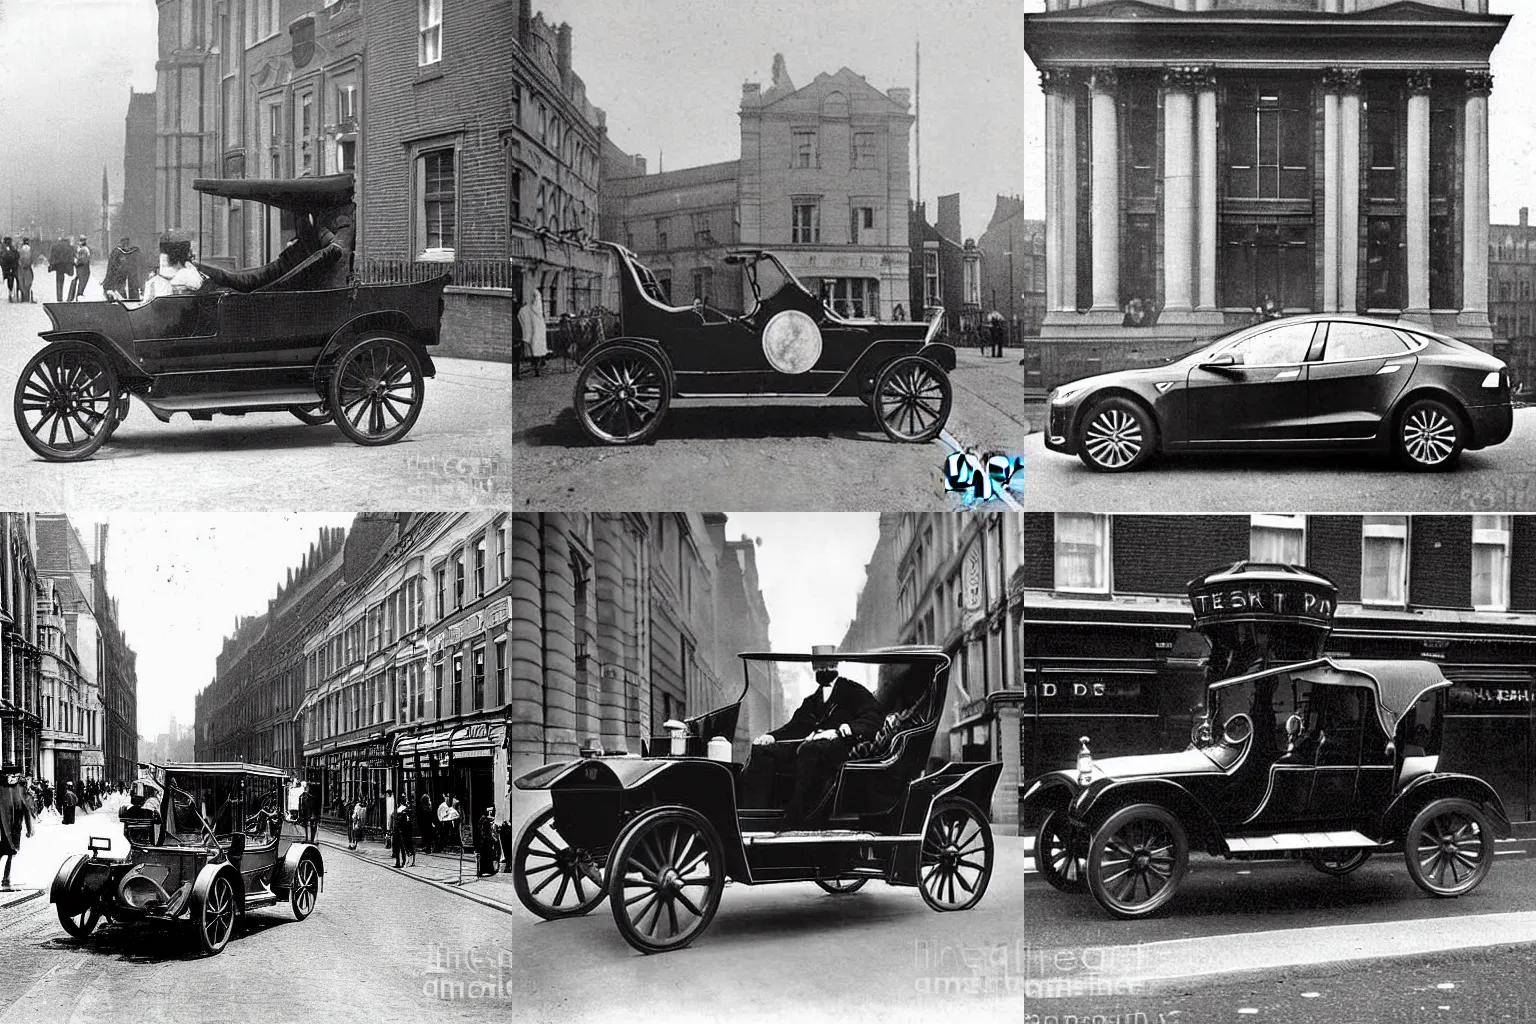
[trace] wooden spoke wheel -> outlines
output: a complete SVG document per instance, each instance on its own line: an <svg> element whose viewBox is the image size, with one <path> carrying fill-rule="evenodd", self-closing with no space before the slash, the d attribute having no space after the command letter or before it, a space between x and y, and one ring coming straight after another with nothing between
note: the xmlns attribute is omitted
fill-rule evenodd
<svg viewBox="0 0 1536 1024"><path fill-rule="evenodd" d="M952 406L952 388L948 377L941 367L926 358L915 356L905 356L893 360L882 369L876 380L872 406L881 429L892 441L917 443L926 442L938 436L947 421Z"/></svg>
<svg viewBox="0 0 1536 1024"><path fill-rule="evenodd" d="M850 894L859 890L866 884L868 878L859 877L855 878L842 878L816 879L816 884L828 893L835 894Z"/></svg>
<svg viewBox="0 0 1536 1024"><path fill-rule="evenodd" d="M312 913L316 905L319 888L319 873L314 862L308 859L303 859L299 863L290 887L289 897L293 914L296 920L302 921Z"/></svg>
<svg viewBox="0 0 1536 1024"><path fill-rule="evenodd" d="M310 406L289 406L289 412L306 425L311 426L323 425L332 421L333 417L329 407L322 401Z"/></svg>
<svg viewBox="0 0 1536 1024"><path fill-rule="evenodd" d="M636 345L616 344L602 350L583 365L576 382L574 405L578 420L586 433L600 443L614 445L640 444L652 440L660 428L670 405L673 390L670 370L654 352Z"/></svg>
<svg viewBox="0 0 1536 1024"><path fill-rule="evenodd" d="M1089 889L1107 913L1120 918L1137 918L1151 915L1165 905L1175 894L1187 869L1188 845L1185 830L1168 810L1153 804L1134 804L1113 813L1095 832L1088 848L1087 863Z"/></svg>
<svg viewBox="0 0 1536 1024"><path fill-rule="evenodd" d="M1404 850L1410 877L1424 892L1437 897L1456 897L1471 891L1486 877L1493 859L1495 839L1490 821L1481 807L1471 801L1459 798L1442 798L1430 802L1415 816L1404 837Z"/></svg>
<svg viewBox="0 0 1536 1024"><path fill-rule="evenodd" d="M725 879L722 846L714 828L703 816L689 809L674 807L648 812L630 823L620 835L609 861L609 900L617 926L630 945L646 954L679 949L689 944L707 928L717 910Z"/></svg>
<svg viewBox="0 0 1536 1024"><path fill-rule="evenodd" d="M74 914L70 914L63 905L56 905L57 916L61 925L69 935L77 939L84 939L94 931L102 916L99 906L94 904Z"/></svg>
<svg viewBox="0 0 1536 1024"><path fill-rule="evenodd" d="M1083 893L1088 891L1086 864L1088 837L1080 831L1068 827L1065 812L1053 811L1046 816L1037 833L1034 853L1037 871L1053 887L1063 892Z"/></svg>
<svg viewBox="0 0 1536 1024"><path fill-rule="evenodd" d="M233 933L238 913L235 891L228 874L221 871L211 882L205 896L200 900L194 900L191 917L198 946L204 954L213 955L223 950Z"/></svg>
<svg viewBox="0 0 1536 1024"><path fill-rule="evenodd" d="M361 338L347 347L337 360L329 383L329 409L337 425L349 439L360 445L372 446L389 444L400 440L411 430L421 411L424 395L424 378L420 363L411 345L399 335L380 333Z"/></svg>
<svg viewBox="0 0 1536 1024"><path fill-rule="evenodd" d="M977 903L985 892L993 869L994 843L990 825L982 811L973 803L962 798L948 797L935 802L930 812L928 825L919 853L919 888L925 902L935 911L956 911L969 909Z"/></svg>
<svg viewBox="0 0 1536 1024"><path fill-rule="evenodd" d="M1319 871L1335 877L1343 877L1355 871L1370 859L1373 851L1367 848L1342 848L1322 850L1311 853L1308 858L1311 864Z"/></svg>
<svg viewBox="0 0 1536 1024"><path fill-rule="evenodd" d="M539 917L550 920L580 916L590 912L608 896L603 872L604 858L590 851L571 846L555 826L553 808L546 808L524 825L515 848L513 862L514 888L522 905Z"/></svg>
<svg viewBox="0 0 1536 1024"><path fill-rule="evenodd" d="M115 370L106 354L92 345L77 341L52 342L28 360L18 379L14 403L15 420L24 442L38 455L50 461L76 461L91 457L105 442L116 425L113 421L119 394Z"/></svg>
<svg viewBox="0 0 1536 1024"><path fill-rule="evenodd" d="M112 414L109 420L106 431L108 441L114 435L116 430L126 418L130 410L131 397L127 389L119 386L117 392Z"/></svg>

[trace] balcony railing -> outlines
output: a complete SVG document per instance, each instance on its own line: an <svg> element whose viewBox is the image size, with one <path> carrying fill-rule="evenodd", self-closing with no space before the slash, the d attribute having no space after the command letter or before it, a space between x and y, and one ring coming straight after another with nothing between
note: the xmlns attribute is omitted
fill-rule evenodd
<svg viewBox="0 0 1536 1024"><path fill-rule="evenodd" d="M356 272L362 282L377 284L415 283L433 279L445 273L451 273L453 285L465 287L513 289L513 265L507 260L457 260L450 262L427 261L408 259L363 258L356 261Z"/></svg>

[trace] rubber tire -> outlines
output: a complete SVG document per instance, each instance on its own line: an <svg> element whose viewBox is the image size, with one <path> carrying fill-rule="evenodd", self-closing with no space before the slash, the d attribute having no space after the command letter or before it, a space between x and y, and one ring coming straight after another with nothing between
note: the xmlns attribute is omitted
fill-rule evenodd
<svg viewBox="0 0 1536 1024"><path fill-rule="evenodd" d="M327 402L321 400L314 407L302 406L289 406L289 412L307 426L319 426L332 422L334 417ZM308 410L317 407L320 411L315 413Z"/></svg>
<svg viewBox="0 0 1536 1024"><path fill-rule="evenodd" d="M1371 858L1373 851L1367 848L1361 848L1353 851L1355 855L1346 860L1340 865L1325 864L1322 858L1327 851L1318 851L1309 855L1308 860L1316 870L1333 877L1345 877L1361 867Z"/></svg>
<svg viewBox="0 0 1536 1024"><path fill-rule="evenodd" d="M1086 837L1077 837L1083 848L1083 857L1071 857L1072 863L1064 873L1056 870L1042 853L1054 845L1053 839L1061 839L1064 843L1067 838L1061 834L1061 827L1067 815L1061 811L1052 811L1046 815L1037 832L1034 853L1037 871L1048 884L1060 891L1073 894L1080 894L1088 892L1086 873Z"/></svg>
<svg viewBox="0 0 1536 1024"><path fill-rule="evenodd" d="M945 426L952 409L953 397L952 386L947 373L933 361L920 356L902 356L886 364L878 373L871 399L870 406L882 431L890 440L902 443L925 443L937 437ZM887 421L882 412L880 397L891 379L899 372L918 367L929 375L929 379L937 384L940 392L940 407L936 420L926 428L916 433L908 434L899 431Z"/></svg>
<svg viewBox="0 0 1536 1024"><path fill-rule="evenodd" d="M526 872L528 855L536 832L544 827L554 818L554 811L551 807L545 809L524 824L518 836L513 855L513 881L515 893L522 905L537 916L546 920L557 920L585 915L602 903L608 894L607 879L596 885L596 894L591 898L566 909L555 909L539 903L530 887Z"/></svg>
<svg viewBox="0 0 1536 1024"><path fill-rule="evenodd" d="M1165 907L1174 897L1187 870L1189 847L1184 828L1173 814L1157 804L1141 803L1129 805L1111 814L1095 831L1088 848L1088 882L1090 891L1101 907L1113 917L1130 920L1149 917ZM1142 817L1150 817L1166 825L1173 841L1173 860L1168 881L1158 893L1141 906L1133 908L1122 905L1105 888L1102 858L1109 840L1128 822Z"/></svg>
<svg viewBox="0 0 1536 1024"><path fill-rule="evenodd" d="M856 892L864 886L868 879L863 877L848 879L816 879L816 884L829 894L838 895L844 895Z"/></svg>
<svg viewBox="0 0 1536 1024"><path fill-rule="evenodd" d="M227 872L221 872L211 881L206 898L198 898L195 887L189 903L191 925L197 947L204 955L215 955L225 949L239 922L240 911L235 890ZM230 900L232 917L227 930L220 941L210 941L204 919L208 905L218 895Z"/></svg>
<svg viewBox="0 0 1536 1024"><path fill-rule="evenodd" d="M312 914L317 902L320 885L320 876L318 868L312 860L306 858L300 860L289 888L289 896L290 906L295 920L302 921ZM301 908L301 887L298 883L306 877L306 872L313 888L308 901L307 909Z"/></svg>
<svg viewBox="0 0 1536 1024"><path fill-rule="evenodd" d="M102 916L99 906L93 905L79 915L83 923L77 925L74 920L66 912L62 905L56 905L56 912L60 924L69 935L77 939L85 939L94 931Z"/></svg>
<svg viewBox="0 0 1536 1024"><path fill-rule="evenodd" d="M1080 460L1092 471L1106 473L1130 472L1146 465L1158 451L1159 435L1156 423L1149 411L1139 403L1123 397L1112 396L1093 403L1082 415L1077 428L1076 446ZM1099 464L1090 453L1086 441L1087 430L1094 420L1104 413L1113 410L1118 410L1127 414L1134 419L1141 432L1142 440L1140 451L1122 466L1110 466Z"/></svg>
<svg viewBox="0 0 1536 1024"><path fill-rule="evenodd" d="M667 416L674 391L674 384L670 366L654 352L642 346L624 343L618 343L604 348L584 362L577 377L573 397L573 408L578 422L589 438L600 444L616 446L649 444L659 432ZM620 438L603 434L586 412L583 396L594 369L603 362L619 355L641 359L660 379L660 400L655 415L639 432Z"/></svg>
<svg viewBox="0 0 1536 1024"><path fill-rule="evenodd" d="M125 420L130 410L131 404L131 396L127 390L119 387L117 403L112 417L108 424L106 440L110 440L118 428Z"/></svg>
<svg viewBox="0 0 1536 1024"><path fill-rule="evenodd" d="M327 387L328 407L337 426L348 439L362 446L380 446L397 442L408 434L418 418L424 403L424 377L420 361L413 347L402 335L382 331L369 333L356 339L343 348L331 370ZM383 340L389 349L403 357L409 372L413 396L413 404L401 422L381 435L372 435L359 430L341 412L340 388L344 370L350 357L360 349Z"/></svg>
<svg viewBox="0 0 1536 1024"><path fill-rule="evenodd" d="M1410 876L1418 887L1429 895L1438 898L1454 898L1469 892L1483 881L1491 867L1495 849L1495 838L1490 820L1479 805L1463 798L1441 798L1431 801L1415 815L1404 836L1404 855ZM1449 812L1462 812L1477 822L1480 833L1481 859L1469 880L1449 887L1437 886L1425 875L1416 855L1417 841L1422 829L1434 818Z"/></svg>
<svg viewBox="0 0 1536 1024"><path fill-rule="evenodd" d="M1461 455L1470 432L1462 415L1446 402L1431 398L1420 398L1410 402L1396 418L1393 430L1393 446L1399 462L1408 469L1420 472L1444 472L1454 469ZM1414 414L1419 411L1436 412L1445 417L1454 427L1456 433L1451 454L1439 463L1429 464L1418 461L1409 454L1403 435L1404 428Z"/></svg>
<svg viewBox="0 0 1536 1024"><path fill-rule="evenodd" d="M952 906L939 904L923 881L923 853L927 846L928 838L926 831L917 851L918 863L918 889L924 901L931 909L941 912L952 912L968 910L975 906L986 892L994 869L996 856L995 841L987 815L973 801L960 797L945 797L934 802L929 813L929 824L943 812L957 809L963 811L979 825L979 834L983 841L984 869L975 884L974 890L963 903Z"/></svg>
<svg viewBox="0 0 1536 1024"><path fill-rule="evenodd" d="M13 405L15 421L23 440L34 453L49 461L60 462L82 461L95 454L110 436L111 428L98 429L84 445L66 452L57 451L34 436L26 424L26 415L22 407L23 389L37 365L50 355L66 349L90 353L105 370L105 391L114 395L119 391L115 369L110 359L96 347L80 341L52 341L32 356L18 375Z"/></svg>
<svg viewBox="0 0 1536 1024"><path fill-rule="evenodd" d="M646 954L675 950L687 946L706 931L719 905L726 874L722 844L714 827L698 811L678 806L668 806L647 811L634 818L620 833L607 863L609 902L617 926L621 934L632 947ZM660 823L668 821L686 821L704 838L712 866L712 876L699 922L684 939L667 944L654 942L643 936L630 920L626 911L624 882L627 872L623 869L643 837Z"/></svg>

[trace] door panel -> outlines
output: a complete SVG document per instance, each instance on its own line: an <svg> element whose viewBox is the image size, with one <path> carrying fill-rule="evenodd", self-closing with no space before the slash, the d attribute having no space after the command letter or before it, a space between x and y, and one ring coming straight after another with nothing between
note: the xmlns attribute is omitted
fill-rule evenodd
<svg viewBox="0 0 1536 1024"><path fill-rule="evenodd" d="M1190 442L1199 443L1305 439L1308 429L1308 355L1316 329L1314 322L1282 324L1246 338L1218 354L1241 358L1241 364L1218 368L1194 367L1188 374Z"/></svg>
<svg viewBox="0 0 1536 1024"><path fill-rule="evenodd" d="M1389 327L1349 322L1329 323L1322 361L1310 366L1308 398L1313 436L1320 438L1369 438L1381 431L1382 421L1411 376L1417 360L1402 336Z"/></svg>

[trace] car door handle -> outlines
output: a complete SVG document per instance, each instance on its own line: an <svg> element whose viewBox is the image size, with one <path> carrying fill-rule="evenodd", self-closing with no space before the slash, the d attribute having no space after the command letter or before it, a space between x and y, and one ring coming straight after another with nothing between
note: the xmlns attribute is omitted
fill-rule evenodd
<svg viewBox="0 0 1536 1024"><path fill-rule="evenodd" d="M1300 368L1293 368L1291 369L1278 371L1271 380L1276 381L1296 380L1300 377Z"/></svg>

